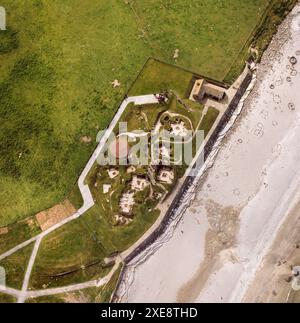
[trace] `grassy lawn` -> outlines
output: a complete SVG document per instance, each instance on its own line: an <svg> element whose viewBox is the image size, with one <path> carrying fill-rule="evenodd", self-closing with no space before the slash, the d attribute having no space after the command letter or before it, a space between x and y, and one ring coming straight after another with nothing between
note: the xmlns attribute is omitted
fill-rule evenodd
<svg viewBox="0 0 300 323"><path fill-rule="evenodd" d="M43 296L35 298L28 298L25 303L41 303L45 304L58 303L95 303L95 299L98 295L101 292L102 288L98 288L94 287L96 288L90 288L78 291L67 293L51 295Z"/></svg>
<svg viewBox="0 0 300 323"><path fill-rule="evenodd" d="M269 1L261 0L255 0L251 1L243 0L227 0L213 1L209 0L188 2L183 0L177 0L173 1L167 0L163 1L151 0L134 1L133 5L139 26L144 30L145 38L153 48L160 53L159 57L171 59L175 49L179 49L179 56L176 62L177 65L221 81L225 78L235 59L238 55L245 42L251 34Z"/></svg>
<svg viewBox="0 0 300 323"><path fill-rule="evenodd" d="M150 132L155 125L157 121L159 114L167 109L167 106L162 104L150 104L139 106L133 104L129 104L125 110L119 121L127 122L127 129L130 133L130 131L142 130L146 132ZM116 130L118 130L118 126L117 128Z"/></svg>
<svg viewBox="0 0 300 323"><path fill-rule="evenodd" d="M65 225L44 238L41 244L33 270L30 284L32 288L38 289L42 288L44 284L48 287L62 286L76 282L77 283L97 278L106 275L111 268L105 268L102 262L104 258L117 251L121 251L125 250L152 225L157 214L150 213L146 210L127 227L116 227L112 226L105 212L100 207L95 206L82 217Z"/></svg>
<svg viewBox="0 0 300 323"><path fill-rule="evenodd" d="M31 284L33 288L40 289L45 285L49 287L61 286L70 284L75 281L79 282L92 279L96 277L104 276L109 270L102 266L102 260L114 250L111 246L103 245L98 236L96 230L99 224L97 219L87 214L84 218L80 218L65 225L44 238L40 247L31 277Z"/></svg>
<svg viewBox="0 0 300 323"><path fill-rule="evenodd" d="M50 304L55 303L67 303L63 296L66 294L58 294L56 295L43 296L35 298L30 298L26 299L25 303L35 304L36 303Z"/></svg>
<svg viewBox="0 0 300 323"><path fill-rule="evenodd" d="M261 58L264 51L267 47L272 39L273 36L276 31L278 26L282 21L286 15L290 12L298 0L273 0L268 2L269 3L265 11L260 20L257 21L252 33L250 34L243 47L241 47L239 54L236 58L224 80L225 82L232 83L240 71L241 66L246 58L250 56L248 50L250 46L251 46L257 49L259 54L258 61Z"/></svg>
<svg viewBox="0 0 300 323"><path fill-rule="evenodd" d="M7 9L8 31L0 33L0 113L1 117L0 140L1 157L0 162L0 225L5 225L50 207L61 201L71 190L95 145L81 142L81 136L90 136L94 144L97 131L106 127L124 96L148 57L152 56L188 69L220 80L224 79L267 5L268 0L222 0L218 1L198 0L188 3L184 0L160 0L120 1L67 0L60 1L2 0L1 5ZM192 73L179 71L170 66L166 74L158 68L145 70L141 76L144 82L132 88L130 94L152 93L163 88L171 88L183 96L190 81ZM114 90L110 83L117 78L122 86ZM173 56L175 49L179 49L179 57L176 61Z"/></svg>
<svg viewBox="0 0 300 323"><path fill-rule="evenodd" d="M22 287L25 271L26 271L28 262L33 248L33 244L31 244L20 250L8 257L0 261L0 266L4 268L6 273L6 285L9 287L17 289L21 289Z"/></svg>
<svg viewBox="0 0 300 323"><path fill-rule="evenodd" d="M146 93L158 93L164 90L172 90L177 92L181 97L185 97L187 93L186 93L194 74L193 73L160 61L152 58L150 58L146 63L135 81L129 91L129 95L133 96L138 95L142 95Z"/></svg>
<svg viewBox="0 0 300 323"><path fill-rule="evenodd" d="M99 287L93 287L77 291L66 293L54 295L45 296L34 298L27 299L25 303L109 303L111 296L115 289L117 284L118 280L122 267L120 266L111 279L106 285Z"/></svg>
<svg viewBox="0 0 300 323"><path fill-rule="evenodd" d="M112 295L117 286L118 281L122 268L121 264L118 269L114 274L110 280L103 288L99 294L96 298L96 303L109 303Z"/></svg>
<svg viewBox="0 0 300 323"><path fill-rule="evenodd" d="M173 96L172 97L170 101L168 111L185 116L186 117L191 120L194 130L198 128L199 122L201 118L204 106L202 104L188 100L183 100L183 102L188 108L188 109L182 104Z"/></svg>
<svg viewBox="0 0 300 323"><path fill-rule="evenodd" d="M16 299L13 296L2 293L0 293L0 304L3 303L1 304L10 303L16 303Z"/></svg>
<svg viewBox="0 0 300 323"><path fill-rule="evenodd" d="M68 198L71 203L77 210L81 207L82 207L83 203L83 199L80 191L79 188L78 184L76 182L76 184L70 193L68 197Z"/></svg>
<svg viewBox="0 0 300 323"><path fill-rule="evenodd" d="M41 232L41 230L35 218L33 217L32 217L25 220L12 224L8 226L6 232L8 233L2 233L0 236L0 254L1 254L9 250L19 244L35 236Z"/></svg>

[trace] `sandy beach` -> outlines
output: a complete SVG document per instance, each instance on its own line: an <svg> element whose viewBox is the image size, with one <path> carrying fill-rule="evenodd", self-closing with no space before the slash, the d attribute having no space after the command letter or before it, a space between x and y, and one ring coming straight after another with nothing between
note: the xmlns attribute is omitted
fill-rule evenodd
<svg viewBox="0 0 300 323"><path fill-rule="evenodd" d="M255 85L232 129L223 140L215 162L198 184L194 200L186 211L170 237L152 254L141 262L137 262L131 266L132 278L127 282L126 291L122 297L122 302L212 302L271 301L272 297L282 301L290 291L289 285L281 287L283 275L287 275L289 270L274 271L274 267L287 253L290 257L290 263L300 260L293 256L299 230L291 234L300 198L300 147L299 143L300 133L300 5L298 5L280 27L257 69ZM291 238L283 247L279 237ZM256 281L265 281L266 294L261 290L262 286ZM289 62L292 55L299 61L294 66ZM285 292L276 292L272 286L277 281L277 287ZM275 276L273 284L268 277L270 273ZM257 299L257 293L263 296Z"/></svg>

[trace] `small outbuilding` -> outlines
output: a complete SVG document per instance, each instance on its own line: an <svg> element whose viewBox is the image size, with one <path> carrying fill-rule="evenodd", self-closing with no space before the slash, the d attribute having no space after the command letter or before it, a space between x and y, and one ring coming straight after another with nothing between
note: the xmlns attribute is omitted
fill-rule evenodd
<svg viewBox="0 0 300 323"><path fill-rule="evenodd" d="M217 101L220 101L224 99L226 95L225 89L221 87L208 82L204 79L200 79L196 80L190 95L190 100L195 101L201 101L205 99L207 97Z"/></svg>

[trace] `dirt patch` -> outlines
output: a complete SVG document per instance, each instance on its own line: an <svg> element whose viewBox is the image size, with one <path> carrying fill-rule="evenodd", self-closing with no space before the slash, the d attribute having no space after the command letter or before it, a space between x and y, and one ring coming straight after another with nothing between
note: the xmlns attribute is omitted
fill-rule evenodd
<svg viewBox="0 0 300 323"><path fill-rule="evenodd" d="M4 235L8 233L9 229L8 231L8 227L4 227L0 228L0 235Z"/></svg>
<svg viewBox="0 0 300 323"><path fill-rule="evenodd" d="M69 293L64 295L63 298L66 303L90 303L92 301L91 298L87 297L82 291L80 291L76 293Z"/></svg>
<svg viewBox="0 0 300 323"><path fill-rule="evenodd" d="M80 142L85 143L83 144L88 144L92 142L92 138L88 136L83 136L80 138Z"/></svg>
<svg viewBox="0 0 300 323"><path fill-rule="evenodd" d="M26 221L27 225L32 229L34 229L36 226L37 225L35 220L34 217L29 217L31 218L27 218Z"/></svg>
<svg viewBox="0 0 300 323"><path fill-rule="evenodd" d="M36 215L36 219L42 230L43 231L47 230L49 228L58 223L62 220L72 215L76 212L76 210L73 205L72 205L68 199L67 199L62 203L57 205L47 210L41 212Z"/></svg>

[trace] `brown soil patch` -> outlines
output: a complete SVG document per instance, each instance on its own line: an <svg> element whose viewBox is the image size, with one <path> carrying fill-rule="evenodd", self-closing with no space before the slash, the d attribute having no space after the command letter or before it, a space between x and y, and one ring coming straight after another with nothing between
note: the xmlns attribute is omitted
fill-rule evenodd
<svg viewBox="0 0 300 323"><path fill-rule="evenodd" d="M3 235L8 233L8 228L7 227L3 227L1 228L0 229L0 235Z"/></svg>
<svg viewBox="0 0 300 323"><path fill-rule="evenodd" d="M73 205L72 205L68 199L67 199L62 203L57 205L45 211L40 212L36 215L36 219L38 222L43 232L49 228L58 223L62 220L72 215L76 212L76 210Z"/></svg>
<svg viewBox="0 0 300 323"><path fill-rule="evenodd" d="M241 210L230 206L224 207L215 202L211 200L206 203L207 217L210 225L210 229L207 233L206 240L206 255L209 257L214 256L223 250L231 248L235 246L236 238L239 226L239 215Z"/></svg>
<svg viewBox="0 0 300 323"><path fill-rule="evenodd" d="M88 297L81 291L77 292L79 293L69 293L64 295L63 298L66 303L91 303L92 300Z"/></svg>
<svg viewBox="0 0 300 323"><path fill-rule="evenodd" d="M82 136L80 139L81 142L87 144L91 143L92 142L92 138L88 136Z"/></svg>

